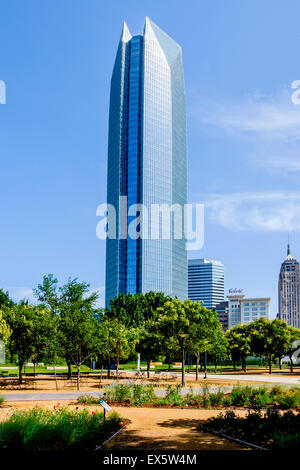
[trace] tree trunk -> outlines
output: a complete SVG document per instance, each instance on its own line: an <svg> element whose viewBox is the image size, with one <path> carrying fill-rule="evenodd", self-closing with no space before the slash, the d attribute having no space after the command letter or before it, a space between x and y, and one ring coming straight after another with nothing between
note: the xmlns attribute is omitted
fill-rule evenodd
<svg viewBox="0 0 300 470"><path fill-rule="evenodd" d="M233 365L235 371L236 369L236 364L235 360L233 360Z"/></svg>
<svg viewBox="0 0 300 470"><path fill-rule="evenodd" d="M110 364L111 366L110 358L108 358L108 366L107 373L107 377L109 380L111 376L110 373Z"/></svg>
<svg viewBox="0 0 300 470"><path fill-rule="evenodd" d="M151 360L149 359L147 359L147 379L151 378L150 377L150 366Z"/></svg>
<svg viewBox="0 0 300 470"><path fill-rule="evenodd" d="M118 377L119 371L119 354L117 354L117 366L116 373L116 377Z"/></svg>
<svg viewBox="0 0 300 470"><path fill-rule="evenodd" d="M293 373L293 364L292 355L290 355L290 372Z"/></svg>
<svg viewBox="0 0 300 470"><path fill-rule="evenodd" d="M68 361L67 360L68 372L67 379L70 380L71 380L72 376L71 363Z"/></svg>
<svg viewBox="0 0 300 470"><path fill-rule="evenodd" d="M35 361L34 363L34 377L36 377L36 365L37 365Z"/></svg>
<svg viewBox="0 0 300 470"><path fill-rule="evenodd" d="M198 378L199 373L198 375L199 370L198 372L199 364L199 354L196 354L196 380L197 382Z"/></svg>
<svg viewBox="0 0 300 470"><path fill-rule="evenodd" d="M273 373L272 372L272 368L271 357L270 355L268 359L269 369L269 374Z"/></svg>
<svg viewBox="0 0 300 470"><path fill-rule="evenodd" d="M54 364L54 372L55 380L56 390L58 390L57 376L56 373L56 367Z"/></svg>
<svg viewBox="0 0 300 470"><path fill-rule="evenodd" d="M102 378L103 363L102 365L101 363L100 368L100 377L99 388L101 388Z"/></svg>
<svg viewBox="0 0 300 470"><path fill-rule="evenodd" d="M281 371L282 368L281 359L279 356L278 360L279 358L279 368Z"/></svg>
<svg viewBox="0 0 300 470"><path fill-rule="evenodd" d="M18 382L20 386L23 382L23 374L22 370L23 370L24 361L21 362L19 359L19 378Z"/></svg>
<svg viewBox="0 0 300 470"><path fill-rule="evenodd" d="M168 365L168 371L171 371L171 363L169 360Z"/></svg>
<svg viewBox="0 0 300 470"><path fill-rule="evenodd" d="M215 369L215 375L217 372L217 362L216 357L214 361Z"/></svg>
<svg viewBox="0 0 300 470"><path fill-rule="evenodd" d="M80 389L80 365L78 366L77 364L77 391L81 390Z"/></svg>
<svg viewBox="0 0 300 470"><path fill-rule="evenodd" d="M246 360L244 357L242 360L242 367L244 372L246 372L247 371L246 366Z"/></svg>

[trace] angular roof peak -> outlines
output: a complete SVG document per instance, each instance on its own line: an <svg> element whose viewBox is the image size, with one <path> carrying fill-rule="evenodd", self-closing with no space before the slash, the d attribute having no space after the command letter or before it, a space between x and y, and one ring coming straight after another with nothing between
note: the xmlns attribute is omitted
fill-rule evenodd
<svg viewBox="0 0 300 470"><path fill-rule="evenodd" d="M125 21L124 20L120 41L127 43L131 38L132 37L130 32Z"/></svg>

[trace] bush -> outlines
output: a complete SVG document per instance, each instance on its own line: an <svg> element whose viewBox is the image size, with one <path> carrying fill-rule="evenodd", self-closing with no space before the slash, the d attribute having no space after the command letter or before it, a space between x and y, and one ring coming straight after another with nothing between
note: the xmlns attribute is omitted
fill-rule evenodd
<svg viewBox="0 0 300 470"><path fill-rule="evenodd" d="M167 389L165 398L161 399L159 399L155 402L156 406L162 405L181 406L185 405L185 399L180 393L180 386L179 384L174 387L170 384Z"/></svg>
<svg viewBox="0 0 300 470"><path fill-rule="evenodd" d="M130 401L132 394L132 388L130 385L126 384L113 384L106 387L105 386L106 397L109 401L122 402L130 402Z"/></svg>
<svg viewBox="0 0 300 470"><path fill-rule="evenodd" d="M6 421L0 423L0 449L21 450L52 450L83 449L92 450L120 427L121 421L120 417L115 413L111 413L105 422L103 418L103 413L95 412L91 414L86 409L81 411L70 411L63 407L50 410L36 408L32 410L16 412Z"/></svg>
<svg viewBox="0 0 300 470"><path fill-rule="evenodd" d="M274 450L299 450L300 446L300 435L299 431L300 425L300 414L295 414L290 411L280 414L273 410L268 410L263 416L260 411L249 412L245 418L239 417L232 411L228 411L224 414L220 414L218 417L209 419L206 428L216 431L224 433L231 436L263 447L267 447Z"/></svg>
<svg viewBox="0 0 300 470"><path fill-rule="evenodd" d="M94 397L88 394L84 395L82 395L78 397L77 401L79 404L92 405L97 404L99 403L99 399L97 399Z"/></svg>
<svg viewBox="0 0 300 470"><path fill-rule="evenodd" d="M105 388L106 396L109 401L122 402L126 402L131 403L136 406L147 403L152 403L155 399L155 395L153 386L145 384L114 384Z"/></svg>
<svg viewBox="0 0 300 470"><path fill-rule="evenodd" d="M218 392L214 393L210 393L209 395L209 399L212 406L217 406L223 404L224 399L224 395L225 396L223 392L219 390Z"/></svg>
<svg viewBox="0 0 300 470"><path fill-rule="evenodd" d="M5 398L4 397L0 395L0 406L2 406L5 401Z"/></svg>
<svg viewBox="0 0 300 470"><path fill-rule="evenodd" d="M286 392L284 392L276 396L275 395L275 399L281 409L298 409L300 406L300 391L298 390L290 390Z"/></svg>
<svg viewBox="0 0 300 470"><path fill-rule="evenodd" d="M231 404L234 406L246 406L250 404L250 397L252 393L253 389L251 387L247 386L241 387L242 386L238 386L233 388L230 395L231 397Z"/></svg>

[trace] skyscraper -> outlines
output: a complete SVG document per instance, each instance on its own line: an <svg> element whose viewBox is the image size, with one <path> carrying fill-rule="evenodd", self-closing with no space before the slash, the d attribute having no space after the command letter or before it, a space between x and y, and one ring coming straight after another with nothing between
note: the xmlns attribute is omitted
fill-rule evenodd
<svg viewBox="0 0 300 470"><path fill-rule="evenodd" d="M224 265L219 261L204 258L202 259L189 259L188 264L188 298L194 301L202 301L204 306L211 309L215 308L217 304L224 301L225 294L224 273Z"/></svg>
<svg viewBox="0 0 300 470"><path fill-rule="evenodd" d="M150 20L146 18L143 35L132 36L124 23L113 70L111 82L109 125L107 195L107 202L116 209L116 239L107 238L106 255L106 303L120 293L130 293L154 291L161 292L183 299L187 298L187 258L184 238L178 239L172 235L169 239L134 238L121 234L119 211L124 199L119 197L126 196L128 208L136 204L142 204L148 208L153 204L164 204L170 206L178 204L182 207L187 201L187 164L185 95L181 47L171 38ZM129 212L128 226L132 218Z"/></svg>
<svg viewBox="0 0 300 470"><path fill-rule="evenodd" d="M295 258L290 253L290 246L288 243L287 256L281 266L279 277L278 290L278 308L279 306L278 315L279 319L286 321L290 325L297 328L300 328L300 275L299 264Z"/></svg>

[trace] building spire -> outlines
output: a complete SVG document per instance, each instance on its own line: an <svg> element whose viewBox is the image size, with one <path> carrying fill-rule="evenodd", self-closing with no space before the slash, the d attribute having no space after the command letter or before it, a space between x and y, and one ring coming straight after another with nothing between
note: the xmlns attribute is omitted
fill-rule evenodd
<svg viewBox="0 0 300 470"><path fill-rule="evenodd" d="M288 235L288 239L287 252L287 256L291 255L290 254L290 249L289 236L289 232Z"/></svg>

